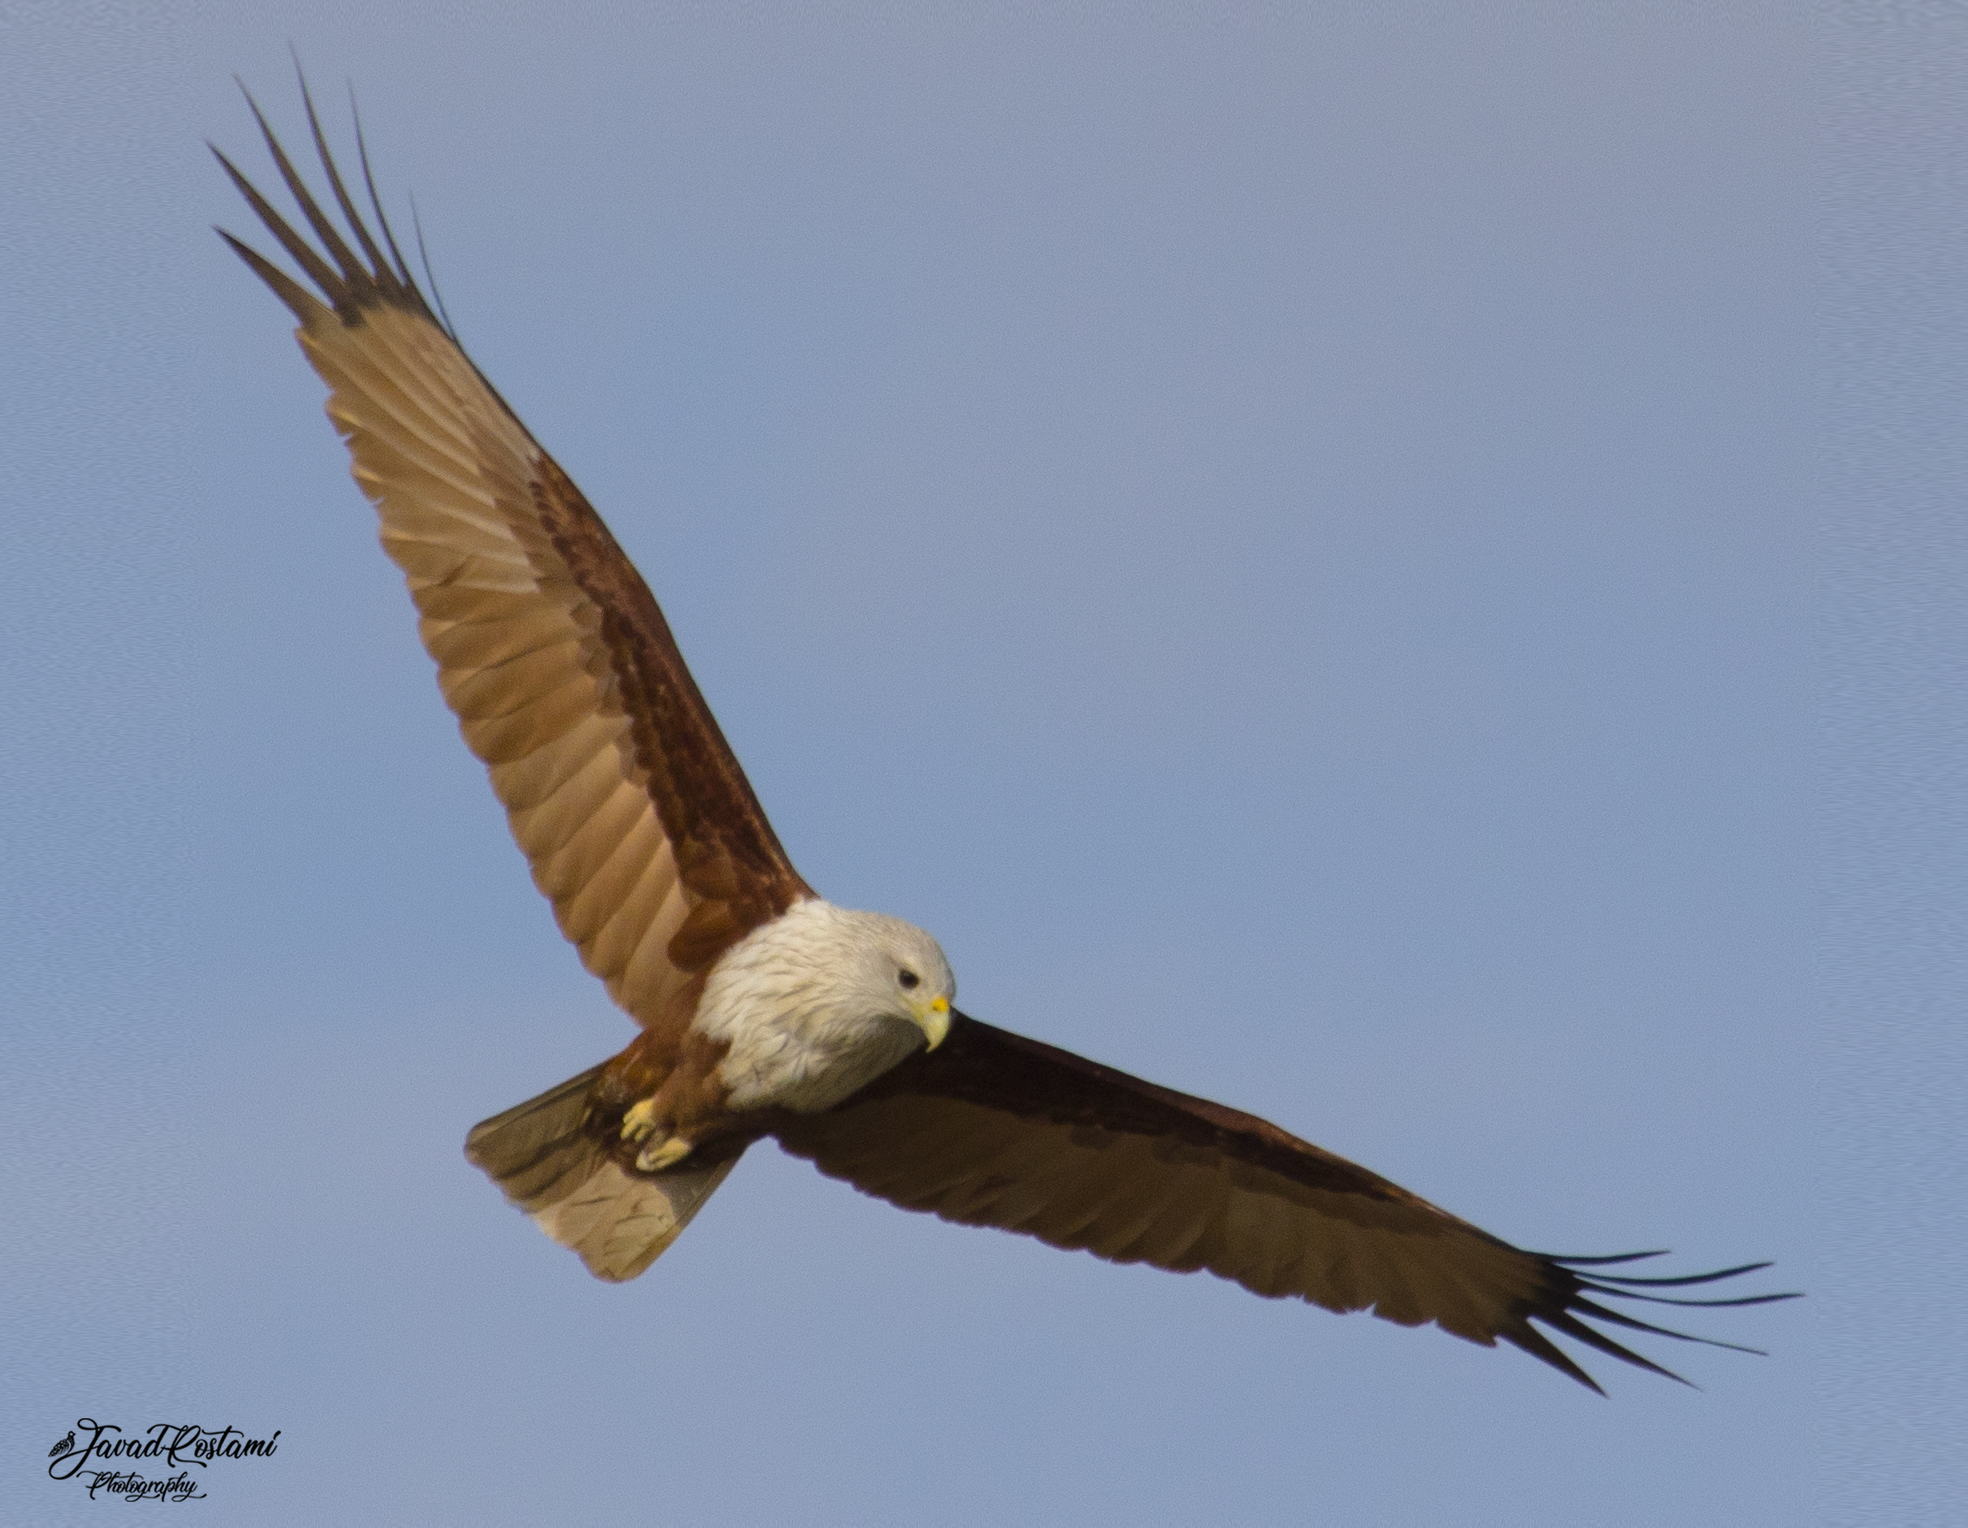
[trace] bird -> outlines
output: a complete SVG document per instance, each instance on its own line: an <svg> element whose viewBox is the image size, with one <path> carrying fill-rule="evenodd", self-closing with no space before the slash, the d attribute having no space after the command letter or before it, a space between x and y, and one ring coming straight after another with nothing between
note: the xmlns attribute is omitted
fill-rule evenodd
<svg viewBox="0 0 1968 1528"><path fill-rule="evenodd" d="M998 1228L1116 1262L1212 1273L1252 1291L1520 1349L1597 1392L1601 1386L1552 1336L1686 1384L1600 1327L1760 1352L1656 1325L1604 1304L1609 1298L1685 1306L1742 1306L1796 1297L1794 1293L1691 1297L1685 1291L1769 1268L1767 1261L1669 1277L1611 1271L1661 1252L1589 1257L1528 1252L1257 1116L1158 1085L968 1016L955 1007L956 979L937 940L906 921L827 902L796 871L689 671L653 594L595 510L466 354L435 290L426 298L385 216L358 116L354 132L373 229L347 188L302 77L306 122L340 226L301 176L250 93L246 103L311 242L218 147L207 145L299 278L224 228L215 230L295 317L299 346L328 389L327 414L350 450L352 475L379 515L382 545L403 573L442 690L564 935L638 1029L619 1054L469 1130L465 1155L547 1234L604 1281L633 1280L669 1247L752 1144L766 1139L873 1197L963 1225Z"/></svg>

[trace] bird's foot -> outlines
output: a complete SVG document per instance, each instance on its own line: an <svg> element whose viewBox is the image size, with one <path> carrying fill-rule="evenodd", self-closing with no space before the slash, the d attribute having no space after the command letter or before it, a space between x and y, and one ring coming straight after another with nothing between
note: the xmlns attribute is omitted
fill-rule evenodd
<svg viewBox="0 0 1968 1528"><path fill-rule="evenodd" d="M643 1143L635 1161L636 1169L645 1172L657 1172L674 1165L691 1154L694 1144L691 1140L669 1132L660 1117L655 1097L638 1102L624 1114L620 1128L620 1139L632 1143Z"/></svg>
<svg viewBox="0 0 1968 1528"><path fill-rule="evenodd" d="M693 1143L681 1137L672 1136L664 1141L645 1146L638 1155L635 1164L638 1170L645 1172L657 1172L674 1165L689 1155L693 1148Z"/></svg>
<svg viewBox="0 0 1968 1528"><path fill-rule="evenodd" d="M620 1128L620 1138L626 1141L642 1141L656 1132L658 1119L654 1096L638 1102L624 1114Z"/></svg>

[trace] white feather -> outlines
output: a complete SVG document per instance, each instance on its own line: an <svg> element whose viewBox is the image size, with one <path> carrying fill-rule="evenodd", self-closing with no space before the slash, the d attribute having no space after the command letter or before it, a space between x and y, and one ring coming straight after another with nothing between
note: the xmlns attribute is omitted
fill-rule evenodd
<svg viewBox="0 0 1968 1528"><path fill-rule="evenodd" d="M889 1069L926 1042L918 1014L954 997L955 980L936 940L919 928L887 915L842 909L819 899L802 901L730 948L713 967L692 1028L731 1045L719 1073L737 1111L771 1106L809 1113L829 1108ZM914 986L903 986L904 971L917 977Z"/></svg>

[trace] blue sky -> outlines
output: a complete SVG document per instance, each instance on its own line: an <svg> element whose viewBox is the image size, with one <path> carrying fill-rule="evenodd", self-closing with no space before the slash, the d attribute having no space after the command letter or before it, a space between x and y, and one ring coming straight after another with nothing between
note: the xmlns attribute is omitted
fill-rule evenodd
<svg viewBox="0 0 1968 1528"><path fill-rule="evenodd" d="M16 1081L7 1483L46 1524L108 1509L39 1479L43 1451L77 1415L283 1430L279 1456L210 1472L208 1522L529 1524L644 1517L709 1524L1796 1524L1810 1492L1810 1305L1691 1318L1769 1359L1650 1342L1699 1392L1598 1362L1605 1402L1522 1357L903 1215L760 1148L649 1276L606 1288L508 1208L460 1155L468 1126L619 1049L631 1031L559 939L446 712L285 315L208 230L249 224L200 142L210 136L264 176L236 70L292 138L291 39L341 131L351 79L392 207L414 191L442 293L472 353L636 556L797 864L826 895L910 917L941 937L977 1016L1270 1117L1520 1244L1578 1253L1672 1245L1690 1268L1774 1256L1785 1288L1812 1282L1807 461L1811 394L1800 40L1777 9L1554 7L1005 11L211 4L24 12L5 57L4 324L14 560L4 576L9 666L6 1024Z"/></svg>

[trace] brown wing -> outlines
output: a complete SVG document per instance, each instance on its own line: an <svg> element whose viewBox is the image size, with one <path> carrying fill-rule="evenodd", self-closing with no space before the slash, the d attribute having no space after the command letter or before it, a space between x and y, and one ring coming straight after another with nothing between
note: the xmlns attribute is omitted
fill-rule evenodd
<svg viewBox="0 0 1968 1528"><path fill-rule="evenodd" d="M488 385L418 292L370 189L389 258L358 214L329 155L310 100L307 112L328 182L362 253L352 250L304 185L254 106L275 161L327 257L299 235L221 154L220 160L263 223L311 279L319 298L227 233L229 243L298 316L301 347L331 390L327 413L350 447L354 478L379 509L383 545L403 571L421 616L420 631L467 744L485 764L539 888L551 901L561 929L616 1000L646 1027L733 941L810 893L792 867L686 667L652 594L581 493Z"/></svg>
<svg viewBox="0 0 1968 1528"><path fill-rule="evenodd" d="M1296 1296L1335 1311L1367 1310L1406 1326L1430 1322L1487 1347L1501 1337L1596 1389L1590 1378L1530 1323L1535 1320L1642 1368L1669 1373L1582 1323L1580 1315L1682 1338L1601 1307L1588 1294L1658 1299L1616 1286L1700 1284L1767 1264L1660 1281L1585 1277L1572 1266L1630 1260L1559 1258L1517 1249L1372 1173L1250 1115L1163 1088L1047 1045L962 1017L936 1052L918 1054L831 1112L786 1123L776 1132L784 1148L872 1195L962 1224L998 1227L1119 1262L1145 1262L1177 1272L1206 1269L1267 1297ZM1751 1304L1790 1296L1776 1295L1674 1304Z"/></svg>

